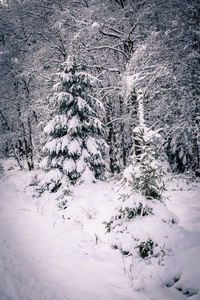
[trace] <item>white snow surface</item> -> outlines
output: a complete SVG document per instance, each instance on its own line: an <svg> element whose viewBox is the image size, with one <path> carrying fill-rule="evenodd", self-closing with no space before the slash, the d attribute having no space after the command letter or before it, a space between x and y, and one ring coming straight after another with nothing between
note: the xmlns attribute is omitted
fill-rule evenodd
<svg viewBox="0 0 200 300"><path fill-rule="evenodd" d="M64 211L59 211L56 205L56 194L45 192L41 198L32 197L34 187L29 185L35 174L40 175L41 171L30 172L13 169L4 173L0 179L0 300L9 300L110 300L179 300L183 299L200 300L200 183L188 185L179 178L167 180L166 204L179 221L177 227L178 241L174 240L173 232L168 232L168 242L172 247L172 255L167 256L159 266L156 259L146 260L122 256L119 250L111 249L110 237L105 228L104 221L109 221L114 212L118 187L117 181L90 183L75 187L73 196L69 198L68 208ZM159 226L157 226L158 235L159 237ZM147 224L153 228L154 224Z"/></svg>

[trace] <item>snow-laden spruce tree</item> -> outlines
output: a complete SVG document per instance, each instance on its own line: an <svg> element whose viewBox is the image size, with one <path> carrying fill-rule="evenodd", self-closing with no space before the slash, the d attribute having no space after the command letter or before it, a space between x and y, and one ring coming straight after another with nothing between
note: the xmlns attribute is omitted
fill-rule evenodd
<svg viewBox="0 0 200 300"><path fill-rule="evenodd" d="M163 178L164 174L163 168L165 161L160 150L159 143L161 137L158 132L146 127L144 119L143 102L143 95L142 90L138 90L137 95L139 118L139 126L133 130L133 134L135 143L133 154L130 159L129 165L124 171L119 192L119 197L115 215L109 221L105 223L107 231L111 233L111 242L113 247L120 250L124 255L140 256L143 258L158 257L161 262L164 255L170 251L168 247L167 233L170 227L176 222L176 218L173 214L169 212L164 203L162 194L165 189Z"/></svg>
<svg viewBox="0 0 200 300"><path fill-rule="evenodd" d="M66 174L72 184L84 182L92 182L103 177L105 166L106 143L104 139L104 132L101 121L104 110L102 103L95 97L95 90L96 78L86 72L82 67L77 65L73 57L68 57L55 77L56 83L53 87L53 92L49 100L49 105L52 112L52 118L43 130L46 136L46 142L43 148L43 159L40 165L45 170L59 169L61 173Z"/></svg>

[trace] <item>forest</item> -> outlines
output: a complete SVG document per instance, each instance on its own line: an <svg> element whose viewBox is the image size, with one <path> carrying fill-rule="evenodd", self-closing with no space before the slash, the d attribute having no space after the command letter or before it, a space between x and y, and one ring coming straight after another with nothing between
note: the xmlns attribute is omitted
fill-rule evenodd
<svg viewBox="0 0 200 300"><path fill-rule="evenodd" d="M0 41L1 87L0 91L1 157L14 157L21 169L33 170L48 152L51 157L48 168L59 168L66 174L61 156L71 158L75 163L80 156L65 149L55 150L55 146L48 144L44 150L45 143L64 137L67 126L73 126L82 133L70 133L71 137L91 135L99 143L93 142L93 148L101 152L101 162L91 161L90 168L96 177L100 176L103 165L113 174L121 173L129 164L129 157L133 154L135 145L133 131L139 124L139 105L137 91L141 90L143 97L144 120L147 127L156 130L161 129L162 142L160 146L171 171L180 173L192 171L199 175L199 71L200 39L199 35L200 5L198 0L151 0L147 1L135 0L90 0L72 1L68 0L28 1L4 0L0 6L0 20L1 32ZM59 127L60 132L46 129L49 122L55 122L50 126ZM79 115L82 129L75 120L70 121L75 114ZM78 97L86 102L75 103ZM76 147L87 148L82 143ZM55 159L59 159L60 163L55 163ZM62 71L67 74L64 79ZM77 175L70 174L75 179ZM95 156L91 151L90 155Z"/></svg>
<svg viewBox="0 0 200 300"><path fill-rule="evenodd" d="M200 152L200 0L0 0L0 209L0 300L106 300L200 300Z"/></svg>

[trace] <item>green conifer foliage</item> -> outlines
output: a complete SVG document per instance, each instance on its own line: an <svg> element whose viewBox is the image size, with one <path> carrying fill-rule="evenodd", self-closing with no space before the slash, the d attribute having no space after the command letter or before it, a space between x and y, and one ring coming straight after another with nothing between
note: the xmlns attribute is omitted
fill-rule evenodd
<svg viewBox="0 0 200 300"><path fill-rule="evenodd" d="M53 88L53 93L49 100L49 105L53 112L52 118L44 129L44 131L48 139L43 149L44 157L40 165L45 169L59 168L61 172L67 175L72 183L89 181L90 182L94 181L102 176L105 168L105 161L104 159L107 147L104 138L104 131L100 120L104 110L102 103L95 97L95 90L96 78L85 72L83 68L77 66L73 58L69 57L66 62L62 65L60 72L56 74L57 82Z"/></svg>
<svg viewBox="0 0 200 300"><path fill-rule="evenodd" d="M165 189L164 183L162 179L164 174L161 162L158 158L159 154L156 150L160 150L158 148L160 135L155 131L151 130L144 126L135 128L133 132L137 150L135 154L133 155L130 167L125 171L124 176L124 182L130 184L133 191L139 192L148 199L153 199L162 200L162 193Z"/></svg>
<svg viewBox="0 0 200 300"><path fill-rule="evenodd" d="M135 192L139 192L148 199L153 199L162 200L162 193L165 189L163 181L163 174L162 162L161 162L163 158L160 152L161 138L159 130L155 131L145 125L144 115L143 98L143 92L140 88L137 91L138 108L139 120L139 126L134 128L133 133L133 137L135 146L134 153L131 158L129 166L125 170L123 177L122 185L127 187L126 199L130 193Z"/></svg>

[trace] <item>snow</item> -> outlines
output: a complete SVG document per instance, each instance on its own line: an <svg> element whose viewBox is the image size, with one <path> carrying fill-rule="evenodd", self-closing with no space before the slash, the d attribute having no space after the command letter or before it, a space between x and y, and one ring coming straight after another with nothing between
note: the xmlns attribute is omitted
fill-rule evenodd
<svg viewBox="0 0 200 300"><path fill-rule="evenodd" d="M60 103L64 101L66 101L71 102L73 99L72 95L70 93L64 92L60 92L55 96L57 96L57 100L59 104Z"/></svg>
<svg viewBox="0 0 200 300"><path fill-rule="evenodd" d="M71 131L73 133L77 132L81 127L81 124L79 119L75 116L73 116L72 119L71 118L68 122L68 129L69 133Z"/></svg>
<svg viewBox="0 0 200 300"><path fill-rule="evenodd" d="M44 132L48 134L52 132L53 132L54 128L54 125L53 120L49 122L48 125L45 126L44 131Z"/></svg>
<svg viewBox="0 0 200 300"><path fill-rule="evenodd" d="M67 147L69 143L69 138L66 134L62 139L62 149L61 147L62 153L66 147L67 149Z"/></svg>
<svg viewBox="0 0 200 300"><path fill-rule="evenodd" d="M98 146L95 138L89 137L86 142L87 148L89 153L93 155L95 155L100 154L100 153L97 148L98 148Z"/></svg>
<svg viewBox="0 0 200 300"><path fill-rule="evenodd" d="M93 22L92 25L92 29L98 27L99 29L100 25L100 24L96 22Z"/></svg>
<svg viewBox="0 0 200 300"><path fill-rule="evenodd" d="M49 158L48 157L44 157L46 158L43 158L39 165L41 167L39 168L45 169L47 167Z"/></svg>
<svg viewBox="0 0 200 300"><path fill-rule="evenodd" d="M63 164L63 170L67 172L67 173L74 172L72 171L76 170L76 165L74 161L75 160L70 159L66 159Z"/></svg>
<svg viewBox="0 0 200 300"><path fill-rule="evenodd" d="M68 146L68 150L69 154L79 154L80 156L81 152L81 149L82 151L81 146L81 140L77 139L72 140L71 142L69 142Z"/></svg>
<svg viewBox="0 0 200 300"><path fill-rule="evenodd" d="M50 154L55 151L55 150L57 147L58 139L54 139L46 143L44 147L43 146L43 151L44 151L48 150L50 153Z"/></svg>
<svg viewBox="0 0 200 300"><path fill-rule="evenodd" d="M68 119L67 119L66 115L58 115L56 116L45 126L44 131L46 134L50 134L54 133L56 129L63 128L65 128L67 123L68 123Z"/></svg>
<svg viewBox="0 0 200 300"><path fill-rule="evenodd" d="M90 122L95 128L102 129L102 123L98 118L92 117L90 118Z"/></svg>
<svg viewBox="0 0 200 300"><path fill-rule="evenodd" d="M82 99L84 98L78 97L77 98L77 105L79 110L82 111L87 111L91 113L91 112L95 113L94 112L91 107L87 104L86 100Z"/></svg>
<svg viewBox="0 0 200 300"><path fill-rule="evenodd" d="M86 166L81 176L81 181L82 181L85 183L83 184L92 183L96 182L95 176L94 175L92 171Z"/></svg>
<svg viewBox="0 0 200 300"><path fill-rule="evenodd" d="M154 131L149 128L145 126L142 127L135 127L133 131L133 133L142 135L145 142L148 143L149 143L151 139L152 141L152 138L159 139L161 139L161 135L159 133L160 129ZM142 119L143 121L143 126L144 124L144 119ZM134 138L137 139L137 138L138 137Z"/></svg>
<svg viewBox="0 0 200 300"><path fill-rule="evenodd" d="M138 226L134 226L139 235L151 233L157 239L163 239L171 250L159 263L156 257L145 260L138 256L123 256L119 250L112 249L111 244L112 237L110 233L105 234L106 230L104 222L108 222L113 215L118 202L117 197L119 185L112 177L108 182L85 183L79 186L74 187L74 191L67 203L67 209L61 212L56 205L56 193L44 192L41 198L32 197L35 186L30 185L35 175L43 177L45 173L38 170L32 172L20 171L15 168L5 172L0 179L0 300L73 300L77 299L84 300L173 300L200 300L200 183L174 176L167 179L166 184L167 188L165 206L158 201L153 204L154 214L149 218L137 218ZM158 220L168 220L174 218L177 222L168 230L168 236L161 236L162 231L161 224L165 227L167 223ZM60 180L60 173L53 170L49 179L56 178ZM128 249L130 239L122 238Z"/></svg>
<svg viewBox="0 0 200 300"><path fill-rule="evenodd" d="M53 85L53 91L59 91L59 90L62 86L60 82L57 82L57 83Z"/></svg>
<svg viewBox="0 0 200 300"><path fill-rule="evenodd" d="M59 74L61 78L62 78L63 82L72 82L73 78L72 74L71 73L67 73L64 71L60 73ZM70 67L71 69L73 65L69 66L68 67L68 72L70 72Z"/></svg>
<svg viewBox="0 0 200 300"><path fill-rule="evenodd" d="M62 173L58 170L60 169L54 169L50 170L50 171L43 174L41 175L45 175L41 177L44 177L41 182L41 184L44 184L48 182L49 183L53 181L56 183L60 181L62 177Z"/></svg>
<svg viewBox="0 0 200 300"><path fill-rule="evenodd" d="M139 104L138 105L139 121L140 127L142 127L143 129L144 125L144 113L143 98L143 91L140 89L138 89L137 92L137 99Z"/></svg>
<svg viewBox="0 0 200 300"><path fill-rule="evenodd" d="M78 77L80 77L83 81L84 82L87 84L89 80L90 84L93 84L97 82L98 80L98 78L97 77L92 75L92 74L87 73L87 72L80 71L76 73Z"/></svg>
<svg viewBox="0 0 200 300"><path fill-rule="evenodd" d="M79 159L78 159L76 163L77 167L77 171L78 173L82 173L86 165L85 158L86 160L89 156L89 154L86 149L83 149L82 153Z"/></svg>

